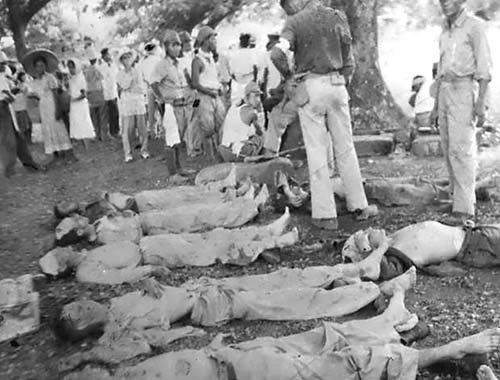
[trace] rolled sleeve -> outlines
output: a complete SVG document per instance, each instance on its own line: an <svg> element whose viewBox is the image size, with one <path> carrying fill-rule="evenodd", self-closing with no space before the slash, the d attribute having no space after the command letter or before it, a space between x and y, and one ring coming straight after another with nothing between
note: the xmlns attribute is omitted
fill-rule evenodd
<svg viewBox="0 0 500 380"><path fill-rule="evenodd" d="M492 77L492 62L491 53L484 25L478 21L471 30L471 36L476 62L476 70L473 77L477 80L484 80L491 81Z"/></svg>

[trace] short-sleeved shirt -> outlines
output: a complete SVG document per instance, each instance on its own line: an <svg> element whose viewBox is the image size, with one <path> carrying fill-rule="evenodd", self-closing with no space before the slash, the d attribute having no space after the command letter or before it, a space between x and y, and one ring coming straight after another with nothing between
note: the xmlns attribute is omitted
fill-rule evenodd
<svg viewBox="0 0 500 380"><path fill-rule="evenodd" d="M295 60L295 71L299 73L308 72L319 74L325 74L341 70L345 68L354 66L354 60L351 47L352 39L346 15L341 11L326 7L318 1L313 0L302 10L287 19L281 37L289 41Z"/></svg>
<svg viewBox="0 0 500 380"><path fill-rule="evenodd" d="M103 91L104 99L107 101L115 99L118 97L117 88L117 81L118 67L113 63L109 63L105 62L98 67L103 76Z"/></svg>
<svg viewBox="0 0 500 380"><path fill-rule="evenodd" d="M449 76L456 77L464 77L471 76L478 80L482 79L491 80L492 60L486 32L486 28L483 21L465 11L464 11L451 26L446 22L440 38L440 52L439 77Z"/></svg>
<svg viewBox="0 0 500 380"><path fill-rule="evenodd" d="M146 108L142 75L136 67L132 67L130 71L120 70L117 77L118 86L121 90L119 101L119 111L122 116L127 116L142 115L146 113Z"/></svg>
<svg viewBox="0 0 500 380"><path fill-rule="evenodd" d="M151 79L151 83L159 83L159 90L165 102L170 103L175 99L183 98L185 81L183 70L178 60L175 60L170 57L167 57L159 61L150 77Z"/></svg>

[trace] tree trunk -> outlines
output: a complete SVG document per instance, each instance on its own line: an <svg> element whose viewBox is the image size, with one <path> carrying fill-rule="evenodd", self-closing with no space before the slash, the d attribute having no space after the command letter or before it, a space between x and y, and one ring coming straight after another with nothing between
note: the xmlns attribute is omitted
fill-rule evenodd
<svg viewBox="0 0 500 380"><path fill-rule="evenodd" d="M14 0L5 0L8 12L8 19L9 27L12 31L16 49L16 56L20 62L28 50L25 35L28 23L36 13L42 9L47 4L52 0L30 0L26 1Z"/></svg>
<svg viewBox="0 0 500 380"><path fill-rule="evenodd" d="M397 104L389 91L383 78L379 66L378 43L377 0L354 0L347 2L346 10L353 38L353 45L356 67L350 87L351 103L351 110L355 131L366 130L384 130L405 129L409 121L408 118Z"/></svg>

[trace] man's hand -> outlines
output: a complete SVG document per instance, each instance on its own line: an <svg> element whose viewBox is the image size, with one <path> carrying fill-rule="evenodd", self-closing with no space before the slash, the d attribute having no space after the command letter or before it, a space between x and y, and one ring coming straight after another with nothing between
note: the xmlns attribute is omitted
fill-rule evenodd
<svg viewBox="0 0 500 380"><path fill-rule="evenodd" d="M474 110L474 115L476 118L476 128L480 128L484 125L486 117L485 104L484 100L482 99L477 99L479 100L475 103Z"/></svg>

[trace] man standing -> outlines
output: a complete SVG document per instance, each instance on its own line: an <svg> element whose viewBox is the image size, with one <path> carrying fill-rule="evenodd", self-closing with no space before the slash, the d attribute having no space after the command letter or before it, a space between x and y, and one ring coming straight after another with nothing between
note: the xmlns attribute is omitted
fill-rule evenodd
<svg viewBox="0 0 500 380"><path fill-rule="evenodd" d="M352 38L345 13L325 6L318 0L281 0L281 4L288 16L281 37L281 41L273 48L272 57L273 61L284 77L288 79L286 90L299 108L299 116L306 149L310 177L313 224L320 228L334 230L338 228L336 208L328 164L328 158L331 153L332 146L339 173L347 189L347 206L349 210L356 213L358 219L365 219L377 213L376 208L368 206L353 141L346 85L353 71L354 62L351 48ZM294 51L295 71L290 70L286 54L288 50ZM325 135L325 129L330 133L333 144L331 145Z"/></svg>
<svg viewBox="0 0 500 380"><path fill-rule="evenodd" d="M204 26L199 29L195 45L199 50L192 63L192 87L197 90L199 101L194 111L194 128L193 133L194 149L196 150L202 142L206 154L214 158L216 149L220 143L221 128L223 123L226 111L221 98L221 85L218 76L217 64L215 60L214 53L216 53L217 43L215 30L208 26Z"/></svg>
<svg viewBox="0 0 500 380"><path fill-rule="evenodd" d="M85 68L83 72L87 85L87 97L89 105L91 117L94 126L96 137L102 142L108 138L109 131L107 131L107 119L103 88L103 83L104 77L97 65L98 57L97 53L92 45L87 51L90 65Z"/></svg>
<svg viewBox="0 0 500 380"><path fill-rule="evenodd" d="M153 42L149 42L151 43L146 44L144 49L147 55L144 59L140 64L140 71L147 87L147 107L148 129L149 133L153 135L155 131L156 119L155 113L156 113L158 107L157 106L155 96L151 88L151 77L156 67L161 60L161 58L158 54L158 46Z"/></svg>
<svg viewBox="0 0 500 380"><path fill-rule="evenodd" d="M451 190L453 197L453 206L451 218L446 221L450 224L462 224L465 220L474 218L475 206L476 145L474 120L477 127L481 127L485 120L485 104L488 87L491 77L491 57L483 21L469 14L465 8L465 0L439 0L446 20L440 40L440 59L438 73L438 94L433 112L434 118L438 117L443 149L450 178ZM475 100L476 81L480 87Z"/></svg>
<svg viewBox="0 0 500 380"><path fill-rule="evenodd" d="M151 75L151 88L156 97L164 106L164 121L163 126L165 130L167 164L170 176L173 176L180 171L180 143L184 140L188 125L191 119L192 109L192 100L185 98L185 87L186 81L185 74L178 59L181 51L181 41L177 32L170 30L166 30L164 36L165 58L160 61Z"/></svg>
<svg viewBox="0 0 500 380"><path fill-rule="evenodd" d="M101 49L101 55L103 62L100 67L100 70L103 76L103 92L105 103L105 112L109 126L109 132L112 137L117 137L119 134L119 117L117 101L118 96L117 85L118 68L113 61L108 48Z"/></svg>

